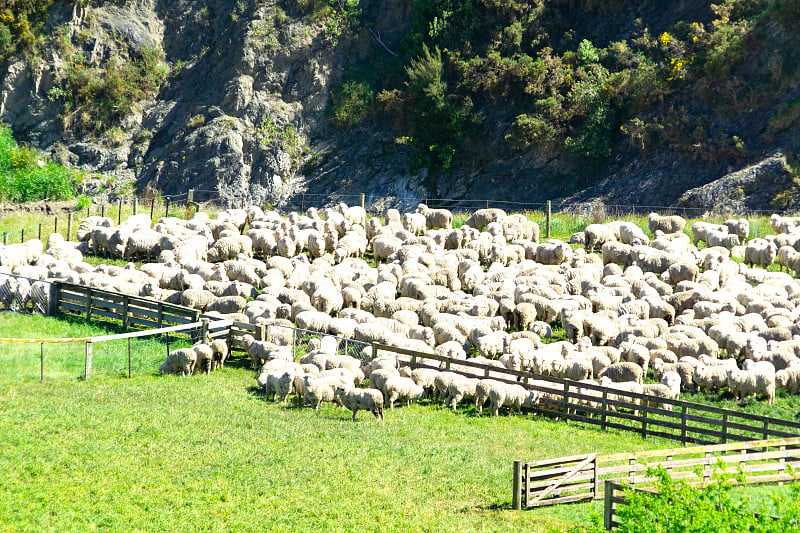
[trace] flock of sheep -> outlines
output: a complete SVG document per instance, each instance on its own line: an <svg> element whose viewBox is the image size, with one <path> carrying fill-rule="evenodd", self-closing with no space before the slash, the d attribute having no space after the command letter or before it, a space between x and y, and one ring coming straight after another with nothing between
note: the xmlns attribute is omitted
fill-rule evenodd
<svg viewBox="0 0 800 533"><path fill-rule="evenodd" d="M201 211L190 220L163 218L154 223L145 215L134 215L116 227L111 219L93 216L81 221L74 243L53 233L45 245L37 240L0 247L0 292L9 307L24 305L29 298L47 298L47 292L33 290L38 280L60 280L194 307L210 315L256 324L292 325L333 336L473 361L674 399L683 391L726 389L739 398L760 394L772 403L777 386L796 393L800 387L800 341L798 325L800 286L790 273L800 270L800 218L772 216L774 235L750 240L747 219L731 220L719 225L696 222L687 235L683 217L649 215L651 238L635 224L621 221L590 225L566 242L555 239L539 243L539 226L522 215L491 209L478 210L456 229L451 211L420 206L411 213L389 209L383 218L367 217L363 208L342 205L283 216L255 207L222 211L213 219ZM293 390L312 405L337 399L355 412L365 408L383 416L380 404L430 395L455 408L460 400L491 401L493 414L502 406L526 407L548 399L521 386L467 379L457 373L404 367L405 360L388 353L368 353L364 361L338 355L334 346L320 346L298 362L291 361L290 338L283 328L270 328L269 339L246 339L245 346L267 392L284 398ZM91 266L82 260L87 252L147 262L142 267ZM174 367L165 363L167 372L191 373L197 363L213 369L201 355L184 353ZM552 341L552 327L562 326L567 340ZM766 271L776 259L783 273ZM644 384L650 370L657 383ZM3 276L2 271L34 280ZM368 378L371 389L358 389Z"/></svg>

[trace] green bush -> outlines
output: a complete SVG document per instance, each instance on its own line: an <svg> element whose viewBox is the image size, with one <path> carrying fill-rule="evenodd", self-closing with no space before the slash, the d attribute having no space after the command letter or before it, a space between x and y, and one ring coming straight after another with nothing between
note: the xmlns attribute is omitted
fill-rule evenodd
<svg viewBox="0 0 800 533"><path fill-rule="evenodd" d="M0 200L5 201L23 202L39 200L65 200L74 197L75 191L75 172L51 161L42 161L35 151L18 145L14 140L10 128L0 128Z"/></svg>
<svg viewBox="0 0 800 533"><path fill-rule="evenodd" d="M746 531L750 533L783 533L797 530L800 519L800 484L794 483L791 487L791 495L772 495L772 501L753 508L752 502L731 483L733 476L724 471L724 464L720 460L708 485L700 488L689 486L685 481L672 479L667 471L661 467L648 470L648 474L657 477L656 493L641 491L626 490L627 503L617 506L617 517L621 525L615 530L620 533L639 533L645 531L649 533L737 533ZM599 524L595 524L593 532L605 531ZM744 474L736 476L739 483L745 483Z"/></svg>
<svg viewBox="0 0 800 533"><path fill-rule="evenodd" d="M369 84L363 81L347 81L340 86L332 90L332 94L331 115L334 123L343 128L351 128L359 124L364 117L368 114L374 100L375 95Z"/></svg>
<svg viewBox="0 0 800 533"><path fill-rule="evenodd" d="M129 113L138 102L153 95L159 88L168 75L168 70L162 63L162 51L154 48L147 48L142 50L140 57L127 59L112 58L103 68L88 63L85 57L79 53L74 55L59 83L50 90L48 95L51 99L62 103L65 129L76 129L80 131L99 133L108 129Z"/></svg>

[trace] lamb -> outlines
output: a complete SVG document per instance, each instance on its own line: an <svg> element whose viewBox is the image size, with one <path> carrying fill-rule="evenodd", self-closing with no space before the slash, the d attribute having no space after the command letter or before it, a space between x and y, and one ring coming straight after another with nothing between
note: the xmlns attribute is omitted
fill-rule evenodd
<svg viewBox="0 0 800 533"><path fill-rule="evenodd" d="M513 409L533 408L540 402L542 395L537 391L529 390L520 385L508 384L498 382L489 389L489 395L491 414L495 417L499 415L499 409L505 405Z"/></svg>
<svg viewBox="0 0 800 533"><path fill-rule="evenodd" d="M337 386L335 392L335 399L346 408L352 411L352 420L355 422L357 410L364 410L371 411L377 419L384 421L383 408L384 400L381 391L374 389L365 389L349 388L345 386Z"/></svg>
<svg viewBox="0 0 800 533"><path fill-rule="evenodd" d="M677 215L665 216L661 216L656 213L650 213L648 217L648 225L651 233L655 234L656 231L660 231L666 234L671 234L683 232L686 223L685 219Z"/></svg>
<svg viewBox="0 0 800 533"><path fill-rule="evenodd" d="M424 388L416 383L412 378L397 376L391 376L386 381L384 385L384 389L387 401L391 410L393 409L394 403L398 399L406 401L408 407L413 400L418 400L424 395Z"/></svg>
<svg viewBox="0 0 800 533"><path fill-rule="evenodd" d="M605 377L614 382L631 382L642 383L644 374L642 367L635 363L627 362L619 362L611 365L602 371L597 377L601 378Z"/></svg>
<svg viewBox="0 0 800 533"><path fill-rule="evenodd" d="M751 267L758 265L765 269L774 262L777 254L777 248L775 244L765 239L754 239L749 242L745 248L744 263Z"/></svg>
<svg viewBox="0 0 800 533"><path fill-rule="evenodd" d="M159 368L160 374L181 374L181 376L185 376L193 374L197 358L197 354L195 350L191 348L183 348L169 352L167 359L162 364Z"/></svg>
<svg viewBox="0 0 800 533"><path fill-rule="evenodd" d="M745 370L732 368L728 370L727 386L730 392L734 394L738 400L742 401L748 396L760 393L765 395L770 405L774 402L775 396L776 376L774 370L771 373L761 368L755 368L751 370Z"/></svg>

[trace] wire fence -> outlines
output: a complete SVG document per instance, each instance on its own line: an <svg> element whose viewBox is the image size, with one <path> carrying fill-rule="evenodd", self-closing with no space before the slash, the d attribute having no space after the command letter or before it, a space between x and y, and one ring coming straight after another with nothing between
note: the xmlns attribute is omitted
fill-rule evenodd
<svg viewBox="0 0 800 533"><path fill-rule="evenodd" d="M0 338L0 377L23 381L69 379L89 379L95 376L130 377L134 375L156 373L171 350L190 346L201 339L201 326L195 324L179 328L164 328L147 332L66 339L30 339Z"/></svg>

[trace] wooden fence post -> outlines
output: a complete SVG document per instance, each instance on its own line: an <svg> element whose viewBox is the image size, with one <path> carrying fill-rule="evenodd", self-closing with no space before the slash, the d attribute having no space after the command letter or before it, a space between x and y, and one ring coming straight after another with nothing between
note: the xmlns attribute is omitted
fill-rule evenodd
<svg viewBox="0 0 800 533"><path fill-rule="evenodd" d="M42 236L42 223L39 223L38 226L38 239L41 240Z"/></svg>
<svg viewBox="0 0 800 533"><path fill-rule="evenodd" d="M101 217L104 217L105 215L105 204L101 204Z"/></svg>
<svg viewBox="0 0 800 533"><path fill-rule="evenodd" d="M151 203L150 216L152 222L152 220L154 215L154 211L155 197L154 197L152 198L151 199Z"/></svg>
<svg viewBox="0 0 800 533"><path fill-rule="evenodd" d="M521 461L515 460L513 463L513 478L512 509L517 510L521 509L520 499L521 495Z"/></svg>
<svg viewBox="0 0 800 533"><path fill-rule="evenodd" d="M50 282L49 295L47 315L52 317L58 313L59 306L60 290L60 286L59 282Z"/></svg>
<svg viewBox="0 0 800 533"><path fill-rule="evenodd" d="M641 434L642 432L642 437L644 440L647 436L647 425L648 409L646 405L644 405L641 410L642 414L642 427Z"/></svg>
<svg viewBox="0 0 800 533"><path fill-rule="evenodd" d="M296 360L296 329L292 328L292 356L293 360Z"/></svg>
<svg viewBox="0 0 800 533"><path fill-rule="evenodd" d="M261 341L265 341L267 340L266 335L266 328L267 328L266 324L257 324L256 327L256 337L255 335L256 340Z"/></svg>
<svg viewBox="0 0 800 533"><path fill-rule="evenodd" d="M123 299L123 316L122 320L123 324L123 328L126 332L129 327L129 296L124 294Z"/></svg>
<svg viewBox="0 0 800 533"><path fill-rule="evenodd" d="M25 228L22 228L21 231L21 238L20 243L22 243L24 242L24 238Z"/></svg>
<svg viewBox="0 0 800 533"><path fill-rule="evenodd" d="M85 348L85 372L84 379L87 380L91 379L92 367L92 340L87 340Z"/></svg>
<svg viewBox="0 0 800 533"><path fill-rule="evenodd" d="M169 202L169 197L166 197L165 200L165 217L168 217L169 210L169 206L170 200Z"/></svg>
<svg viewBox="0 0 800 533"><path fill-rule="evenodd" d="M681 422L681 440L683 445L686 446L687 432L687 407L685 403L682 407Z"/></svg>
<svg viewBox="0 0 800 533"><path fill-rule="evenodd" d="M360 195L360 204L361 208L364 208L365 206L365 195L366 194L362 193Z"/></svg>
<svg viewBox="0 0 800 533"><path fill-rule="evenodd" d="M602 393L602 399L601 408L602 406L601 415L601 429L605 431L607 429L606 425L607 413L608 404L607 406L607 392L608 392L606 387L604 387Z"/></svg>
<svg viewBox="0 0 800 533"><path fill-rule="evenodd" d="M118 226L121 222L122 206L122 200L120 197L118 200Z"/></svg>
<svg viewBox="0 0 800 533"><path fill-rule="evenodd" d="M44 382L43 381L44 379L44 352L43 348L44 346L44 342L40 343L40 381Z"/></svg>
<svg viewBox="0 0 800 533"><path fill-rule="evenodd" d="M136 215L137 211L138 199L137 197L133 197L132 202L132 214L135 215Z"/></svg>
<svg viewBox="0 0 800 533"><path fill-rule="evenodd" d="M201 330L200 334L202 343L207 344L209 340L209 318L202 318L201 321L202 325L201 326Z"/></svg>
<svg viewBox="0 0 800 533"><path fill-rule="evenodd" d="M194 189L189 189L187 197L187 201L185 215L185 219L188 220L191 218L191 211L192 205L194 202Z"/></svg>
<svg viewBox="0 0 800 533"><path fill-rule="evenodd" d="M551 202L552 201L548 200L546 210L546 225L545 238L550 240L551 234Z"/></svg>
<svg viewBox="0 0 800 533"><path fill-rule="evenodd" d="M7 245L8 241L8 236L7 232L4 232L3 235L3 244L4 246Z"/></svg>
<svg viewBox="0 0 800 533"><path fill-rule="evenodd" d="M68 216L67 233L66 240L69 241L72 233L73 214L69 213Z"/></svg>
<svg viewBox="0 0 800 533"><path fill-rule="evenodd" d="M132 375L131 368L132 364L131 363L131 339L132 338L128 337L127 341L128 367L128 378L131 378L131 373Z"/></svg>
<svg viewBox="0 0 800 533"><path fill-rule="evenodd" d="M604 511L603 515L604 519L604 527L607 531L612 529L613 503L614 485L612 480L606 480L604 490Z"/></svg>
<svg viewBox="0 0 800 533"><path fill-rule="evenodd" d="M58 218L56 215L54 218L54 233L58 233Z"/></svg>
<svg viewBox="0 0 800 533"><path fill-rule="evenodd" d="M722 430L721 443L727 443L728 421L728 413L723 413L722 426Z"/></svg>

